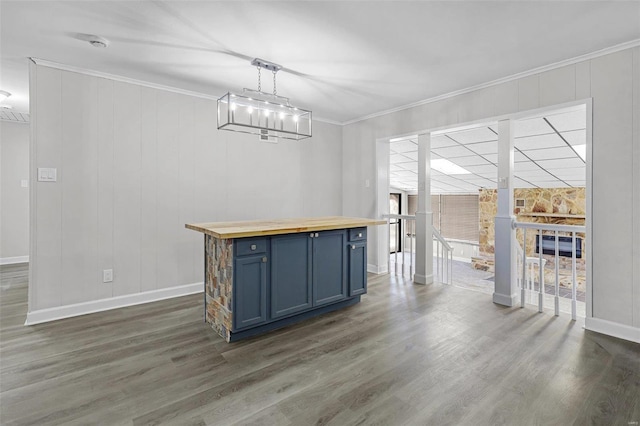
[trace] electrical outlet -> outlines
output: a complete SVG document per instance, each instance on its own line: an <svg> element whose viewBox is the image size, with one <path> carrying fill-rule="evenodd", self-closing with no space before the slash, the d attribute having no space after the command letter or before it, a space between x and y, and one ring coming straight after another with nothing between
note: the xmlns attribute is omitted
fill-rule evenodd
<svg viewBox="0 0 640 426"><path fill-rule="evenodd" d="M105 269L107 270L103 270L103 281L104 283L108 283L113 281L113 270L111 269Z"/></svg>

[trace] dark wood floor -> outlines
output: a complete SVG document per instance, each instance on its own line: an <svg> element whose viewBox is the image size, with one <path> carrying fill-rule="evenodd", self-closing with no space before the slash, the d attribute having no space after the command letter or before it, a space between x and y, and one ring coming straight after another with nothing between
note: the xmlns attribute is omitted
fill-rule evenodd
<svg viewBox="0 0 640 426"><path fill-rule="evenodd" d="M2 266L0 317L0 424L28 424L142 424L371 425L465 425L594 424L627 426L640 420L640 345L585 331L568 318L494 305L486 294L443 285L417 286L388 275L370 277L369 293L358 305L255 338L228 345L203 323L202 298L196 295L28 327L23 326L26 312L27 286L26 266Z"/></svg>

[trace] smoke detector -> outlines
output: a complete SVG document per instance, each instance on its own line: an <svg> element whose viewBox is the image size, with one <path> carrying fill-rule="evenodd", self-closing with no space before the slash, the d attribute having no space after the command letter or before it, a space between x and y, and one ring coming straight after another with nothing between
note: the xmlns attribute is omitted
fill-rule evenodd
<svg viewBox="0 0 640 426"><path fill-rule="evenodd" d="M92 46L100 48L105 48L109 46L109 41L106 39L102 37L94 35L88 35L86 39Z"/></svg>

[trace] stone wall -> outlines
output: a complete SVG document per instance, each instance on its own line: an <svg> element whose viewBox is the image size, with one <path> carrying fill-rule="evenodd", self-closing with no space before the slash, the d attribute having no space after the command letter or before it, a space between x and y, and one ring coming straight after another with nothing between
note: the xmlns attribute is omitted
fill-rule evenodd
<svg viewBox="0 0 640 426"><path fill-rule="evenodd" d="M522 188L514 190L514 214L519 222L527 222L551 224L584 225L586 208L585 188ZM493 271L495 245L495 235L494 222L497 211L497 190L487 189L480 189L479 194L479 257L471 260L475 269ZM577 266L579 287L584 287L586 238L584 234L577 234L582 240L582 258L576 260ZM565 284L567 272L571 270L571 257L559 257L559 265L561 280L561 284ZM527 236L526 252L528 256L538 256L535 250L535 241L537 232L528 231ZM555 270L555 255L542 255L546 262L545 269L551 271ZM518 230L516 234L519 244L523 248L523 230ZM554 280L554 274L545 272L545 281ZM524 206L520 207L516 206L515 200L524 200ZM558 235L569 236L561 233Z"/></svg>

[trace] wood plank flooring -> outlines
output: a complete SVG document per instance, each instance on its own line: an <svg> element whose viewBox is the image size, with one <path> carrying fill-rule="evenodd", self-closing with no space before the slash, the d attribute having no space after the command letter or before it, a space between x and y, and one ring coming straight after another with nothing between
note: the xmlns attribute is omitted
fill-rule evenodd
<svg viewBox="0 0 640 426"><path fill-rule="evenodd" d="M1 266L0 321L0 425L96 424L131 425L173 424L178 425L500 425L630 425L640 421L640 345L586 331L568 318L527 309L507 308L492 304L490 295L443 285L418 286L390 275L370 276L369 291L360 304L258 337L227 345L203 321L201 294L27 327L23 326L27 307L27 265Z"/></svg>

